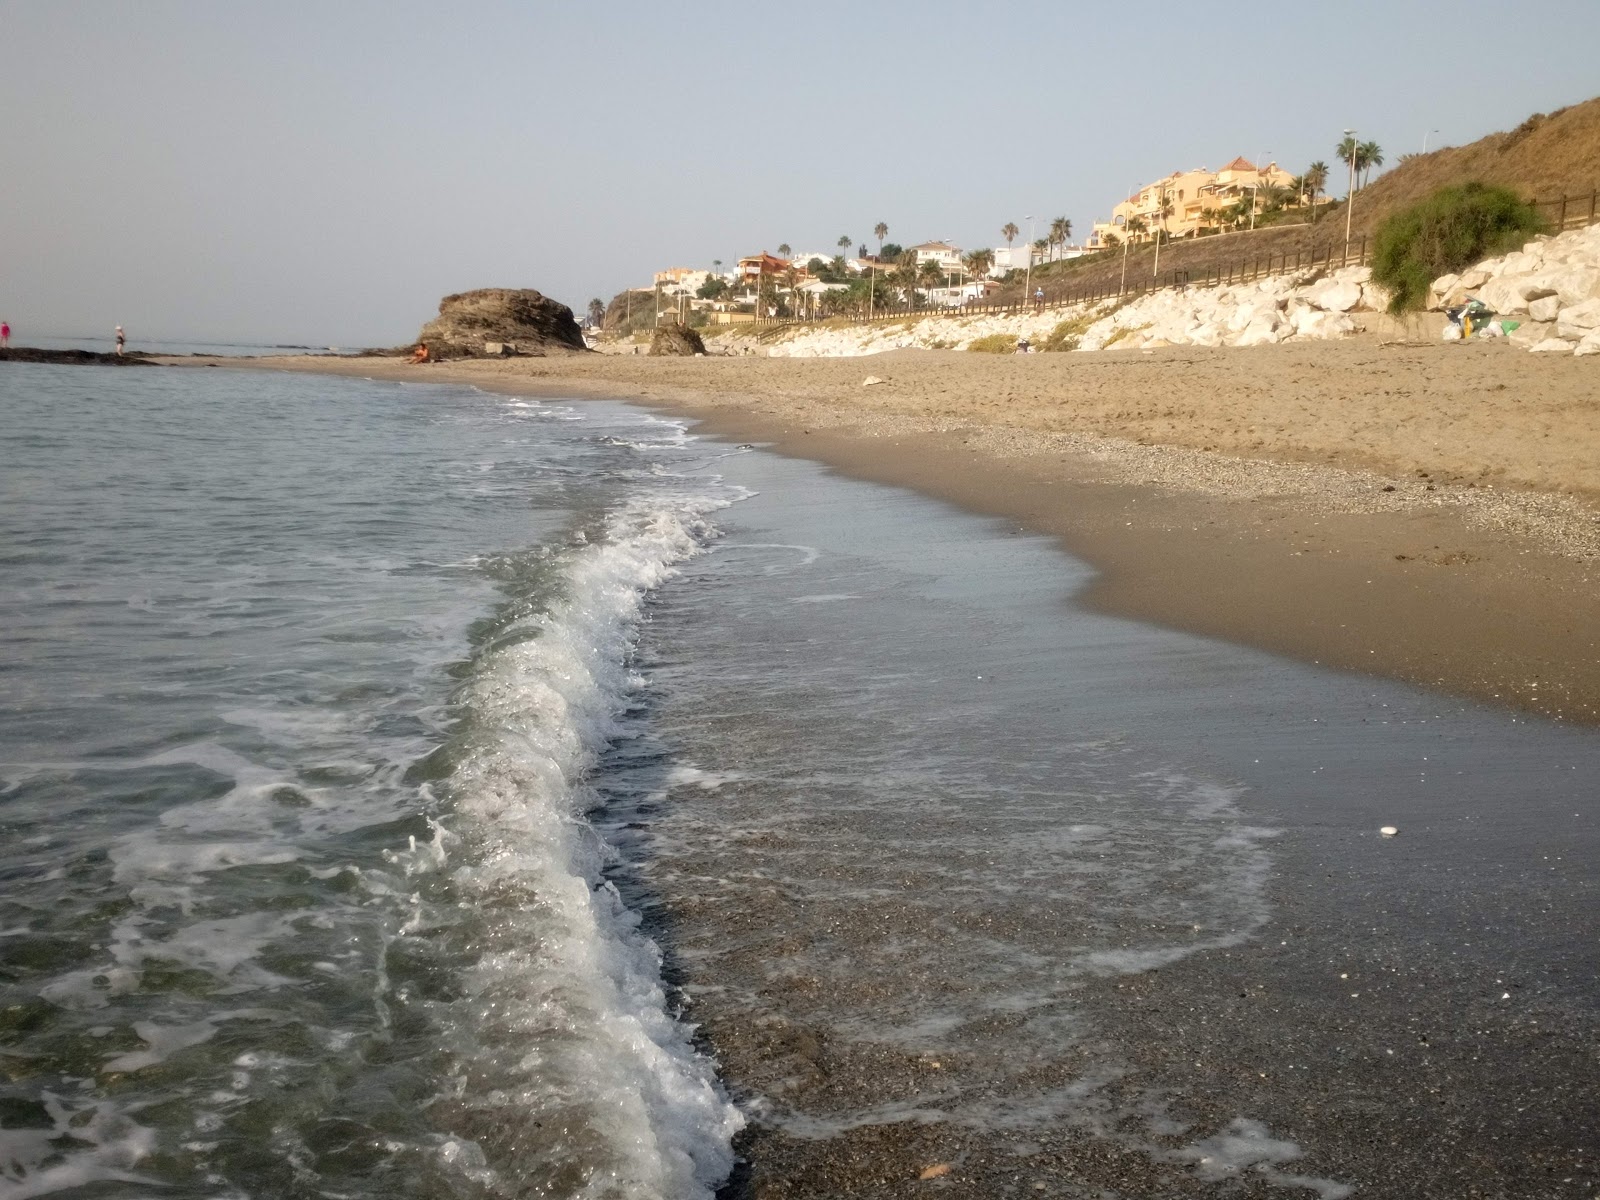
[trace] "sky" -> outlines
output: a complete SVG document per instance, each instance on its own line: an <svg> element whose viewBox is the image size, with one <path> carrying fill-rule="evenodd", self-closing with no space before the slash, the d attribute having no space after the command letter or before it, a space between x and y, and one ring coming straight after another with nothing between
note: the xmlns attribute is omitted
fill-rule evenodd
<svg viewBox="0 0 1600 1200"><path fill-rule="evenodd" d="M388 346L411 341L446 293L487 286L534 287L580 310L669 266L706 267L788 242L796 251L867 242L881 220L902 245L943 237L969 248L1002 244L1001 226L1068 216L1080 237L1133 187L1177 170L1264 156L1297 173L1316 158L1332 163L1344 128L1380 144L1390 165L1406 152L1464 142L1600 92L1600 1L1543 0L1524 21L1509 6L1444 6L1399 0L1233 7L1150 0L1139 6L1043 2L664 0L613 3L371 0L0 0L0 311L22 345L32 336L107 335L118 322L139 338Z"/></svg>

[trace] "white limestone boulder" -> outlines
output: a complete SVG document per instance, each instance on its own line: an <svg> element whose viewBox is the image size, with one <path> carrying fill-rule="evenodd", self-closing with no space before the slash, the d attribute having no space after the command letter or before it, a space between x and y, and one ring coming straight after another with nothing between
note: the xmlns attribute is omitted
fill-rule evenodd
<svg viewBox="0 0 1600 1200"><path fill-rule="evenodd" d="M1563 306L1575 305L1589 299L1600 297L1600 267L1575 266L1570 265L1544 270L1537 277L1540 283L1558 296Z"/></svg>
<svg viewBox="0 0 1600 1200"><path fill-rule="evenodd" d="M1574 343L1565 339L1555 336L1549 336L1530 347L1528 352L1563 353L1570 353L1574 348Z"/></svg>
<svg viewBox="0 0 1600 1200"><path fill-rule="evenodd" d="M1530 349L1547 338L1553 332L1554 326L1553 322L1543 321L1527 321L1521 323L1518 328L1509 335L1510 344L1520 349Z"/></svg>
<svg viewBox="0 0 1600 1200"><path fill-rule="evenodd" d="M1575 341L1583 339L1592 331L1600 328L1600 298L1595 298L1573 305L1562 307L1557 318L1556 329L1557 336Z"/></svg>
<svg viewBox="0 0 1600 1200"><path fill-rule="evenodd" d="M1278 343L1285 339L1281 329L1281 323L1276 313L1261 313L1250 321L1234 340L1233 345L1241 347Z"/></svg>
<svg viewBox="0 0 1600 1200"><path fill-rule="evenodd" d="M1429 290L1429 309L1436 312L1452 305L1452 298L1460 287L1460 276L1456 274L1446 274L1433 281Z"/></svg>
<svg viewBox="0 0 1600 1200"><path fill-rule="evenodd" d="M1344 313L1353 309L1361 302L1362 290L1360 284L1353 281L1328 280L1313 286L1306 294L1307 301L1314 307L1323 311Z"/></svg>
<svg viewBox="0 0 1600 1200"><path fill-rule="evenodd" d="M1529 300L1552 294L1553 290L1539 283L1529 276L1502 276L1491 280L1476 291L1478 298L1494 312L1512 315L1526 314Z"/></svg>
<svg viewBox="0 0 1600 1200"><path fill-rule="evenodd" d="M1600 329L1592 331L1579 341L1574 350L1576 356L1600 355Z"/></svg>
<svg viewBox="0 0 1600 1200"><path fill-rule="evenodd" d="M1462 289L1469 291L1481 288L1491 279L1491 273L1486 263L1462 272L1459 278L1459 284Z"/></svg>
<svg viewBox="0 0 1600 1200"><path fill-rule="evenodd" d="M1554 322L1560 310L1560 299L1554 294L1532 300L1528 304L1528 316L1531 321L1540 322Z"/></svg>

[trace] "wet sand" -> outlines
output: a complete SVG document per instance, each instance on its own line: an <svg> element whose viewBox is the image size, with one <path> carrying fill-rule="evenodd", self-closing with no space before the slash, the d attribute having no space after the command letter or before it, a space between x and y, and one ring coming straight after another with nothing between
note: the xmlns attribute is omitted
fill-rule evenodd
<svg viewBox="0 0 1600 1200"><path fill-rule="evenodd" d="M623 397L700 420L704 432L822 461L848 475L906 486L1055 537L1101 572L1082 601L1092 607L1291 656L1586 723L1600 720L1600 361L1524 354L1502 345L1389 345L1374 338L1247 349L1192 349L1019 357L912 351L854 359L658 359L587 355L410 366L390 359L263 358L250 366L447 382L527 394Z"/></svg>

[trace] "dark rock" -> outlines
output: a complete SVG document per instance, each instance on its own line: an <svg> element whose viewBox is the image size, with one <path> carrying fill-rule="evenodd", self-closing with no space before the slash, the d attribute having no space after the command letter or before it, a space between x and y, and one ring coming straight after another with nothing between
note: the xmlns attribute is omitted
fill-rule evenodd
<svg viewBox="0 0 1600 1200"><path fill-rule="evenodd" d="M580 328L570 308L531 289L508 289L488 288L446 296L439 304L439 316L422 328L418 340L427 344L433 358L482 357L491 342L511 347L513 353L536 356L554 352L582 351L586 348Z"/></svg>
<svg viewBox="0 0 1600 1200"><path fill-rule="evenodd" d="M651 356L691 356L706 353L705 345L697 330L673 323L669 323L656 327L648 353Z"/></svg>
<svg viewBox="0 0 1600 1200"><path fill-rule="evenodd" d="M26 347L0 348L0 362L7 361L72 365L110 365L115 366L158 365L145 360L141 352L131 351L123 355L79 350L55 350Z"/></svg>

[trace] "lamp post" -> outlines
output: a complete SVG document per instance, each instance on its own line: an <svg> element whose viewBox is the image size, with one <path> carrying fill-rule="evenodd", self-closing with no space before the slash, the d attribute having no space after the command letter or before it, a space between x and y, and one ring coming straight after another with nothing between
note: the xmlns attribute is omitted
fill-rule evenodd
<svg viewBox="0 0 1600 1200"><path fill-rule="evenodd" d="M1426 155L1429 138L1432 133L1441 132L1437 129L1426 131L1422 147L1422 153Z"/></svg>
<svg viewBox="0 0 1600 1200"><path fill-rule="evenodd" d="M1354 139L1355 129L1345 129L1344 133L1350 144L1349 171L1347 190L1347 217L1344 252L1344 257L1347 258L1352 228L1354 180L1356 145Z"/></svg>
<svg viewBox="0 0 1600 1200"><path fill-rule="evenodd" d="M1025 274L1024 305L1031 303L1032 292L1031 287L1031 273L1034 251L1034 243L1033 239L1035 218L1031 215L1025 215L1025 219L1029 221L1028 259Z"/></svg>

